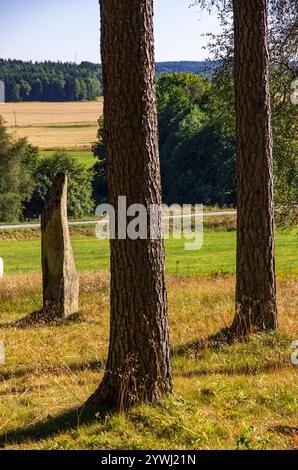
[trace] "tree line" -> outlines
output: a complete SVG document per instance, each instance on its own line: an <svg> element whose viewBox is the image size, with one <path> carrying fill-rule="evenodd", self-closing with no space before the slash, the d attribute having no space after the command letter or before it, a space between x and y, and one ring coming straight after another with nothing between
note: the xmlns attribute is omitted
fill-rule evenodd
<svg viewBox="0 0 298 470"><path fill-rule="evenodd" d="M81 64L56 62L49 61L43 62L27 62L20 60L0 59L0 80L3 80L6 86L6 102L33 101L48 101L52 102L69 101L94 100L101 94L102 74L101 65L88 62L82 62ZM181 62L160 62L156 63L156 72L159 77L164 74L181 73L190 73L210 77L215 69L219 66L219 63L211 61L195 62L197 61L183 61Z"/></svg>
<svg viewBox="0 0 298 470"><path fill-rule="evenodd" d="M19 60L8 60L0 59L0 80L4 80L6 98L6 102L35 101L55 102L72 101L95 100L100 96L101 90L100 76L99 75L100 70L98 65L87 62L83 62L79 65L72 63L50 62L26 62Z"/></svg>

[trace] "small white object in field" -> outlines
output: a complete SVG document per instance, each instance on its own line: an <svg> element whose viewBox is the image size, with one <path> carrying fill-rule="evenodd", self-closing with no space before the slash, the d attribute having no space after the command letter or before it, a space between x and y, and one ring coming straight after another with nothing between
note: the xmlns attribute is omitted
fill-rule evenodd
<svg viewBox="0 0 298 470"><path fill-rule="evenodd" d="M3 81L0 81L0 103L5 103L5 85Z"/></svg>
<svg viewBox="0 0 298 470"><path fill-rule="evenodd" d="M4 275L4 265L3 258L0 257L0 277L1 279Z"/></svg>

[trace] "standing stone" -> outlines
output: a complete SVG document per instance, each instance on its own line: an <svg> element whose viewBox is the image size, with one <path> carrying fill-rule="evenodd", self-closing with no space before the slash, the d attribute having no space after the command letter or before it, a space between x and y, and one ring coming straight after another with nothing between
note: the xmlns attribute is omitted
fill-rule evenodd
<svg viewBox="0 0 298 470"><path fill-rule="evenodd" d="M47 318L65 318L78 312L79 281L75 266L74 258L70 238L67 215L67 176L63 173L57 174L49 191L44 209L42 215L41 223L42 243L42 261L43 283L43 312Z"/></svg>

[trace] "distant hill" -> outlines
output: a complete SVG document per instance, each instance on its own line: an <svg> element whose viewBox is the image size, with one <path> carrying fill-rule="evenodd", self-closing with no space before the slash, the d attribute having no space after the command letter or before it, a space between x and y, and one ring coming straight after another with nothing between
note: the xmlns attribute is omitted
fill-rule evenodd
<svg viewBox="0 0 298 470"><path fill-rule="evenodd" d="M210 77L214 71L219 66L219 62L213 61L203 61L199 62L193 61L176 61L172 62L156 62L156 68L157 74L174 73L183 73L187 72L188 73L199 74L208 77Z"/></svg>
<svg viewBox="0 0 298 470"><path fill-rule="evenodd" d="M36 62L16 60L10 60L0 59L0 80L4 81L6 90L6 102L41 101L52 102L95 100L100 95L102 78L101 65L92 63L85 61L80 64L45 61L46 62ZM173 61L169 62L157 62L156 66L157 74L160 75L168 73L187 73L199 74L209 78L218 66L219 62L207 61L200 62L190 61Z"/></svg>

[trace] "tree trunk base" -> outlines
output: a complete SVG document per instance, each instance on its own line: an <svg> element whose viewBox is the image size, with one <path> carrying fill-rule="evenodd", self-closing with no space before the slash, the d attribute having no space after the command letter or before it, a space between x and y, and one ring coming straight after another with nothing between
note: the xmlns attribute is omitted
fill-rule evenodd
<svg viewBox="0 0 298 470"><path fill-rule="evenodd" d="M238 338L244 337L254 333L276 330L278 329L277 310L276 305L271 302L257 302L247 301L245 302L236 304L236 315L230 330L232 335L236 336Z"/></svg>
<svg viewBox="0 0 298 470"><path fill-rule="evenodd" d="M80 322L81 318L80 314L74 314L66 318L61 316L49 315L49 312L43 310L39 310L41 311L34 312L23 318L14 322L1 325L0 329L6 329L10 328L23 329L34 328L48 326L57 326L69 322Z"/></svg>
<svg viewBox="0 0 298 470"><path fill-rule="evenodd" d="M156 404L165 396L169 395L172 391L171 387L166 387L165 383L161 384L158 378L153 384L145 384L143 380L123 380L122 376L115 377L107 371L102 382L97 390L91 396L82 407L82 412L89 415L93 413L94 415L108 409L116 410L119 412L126 412L137 403L144 403Z"/></svg>

